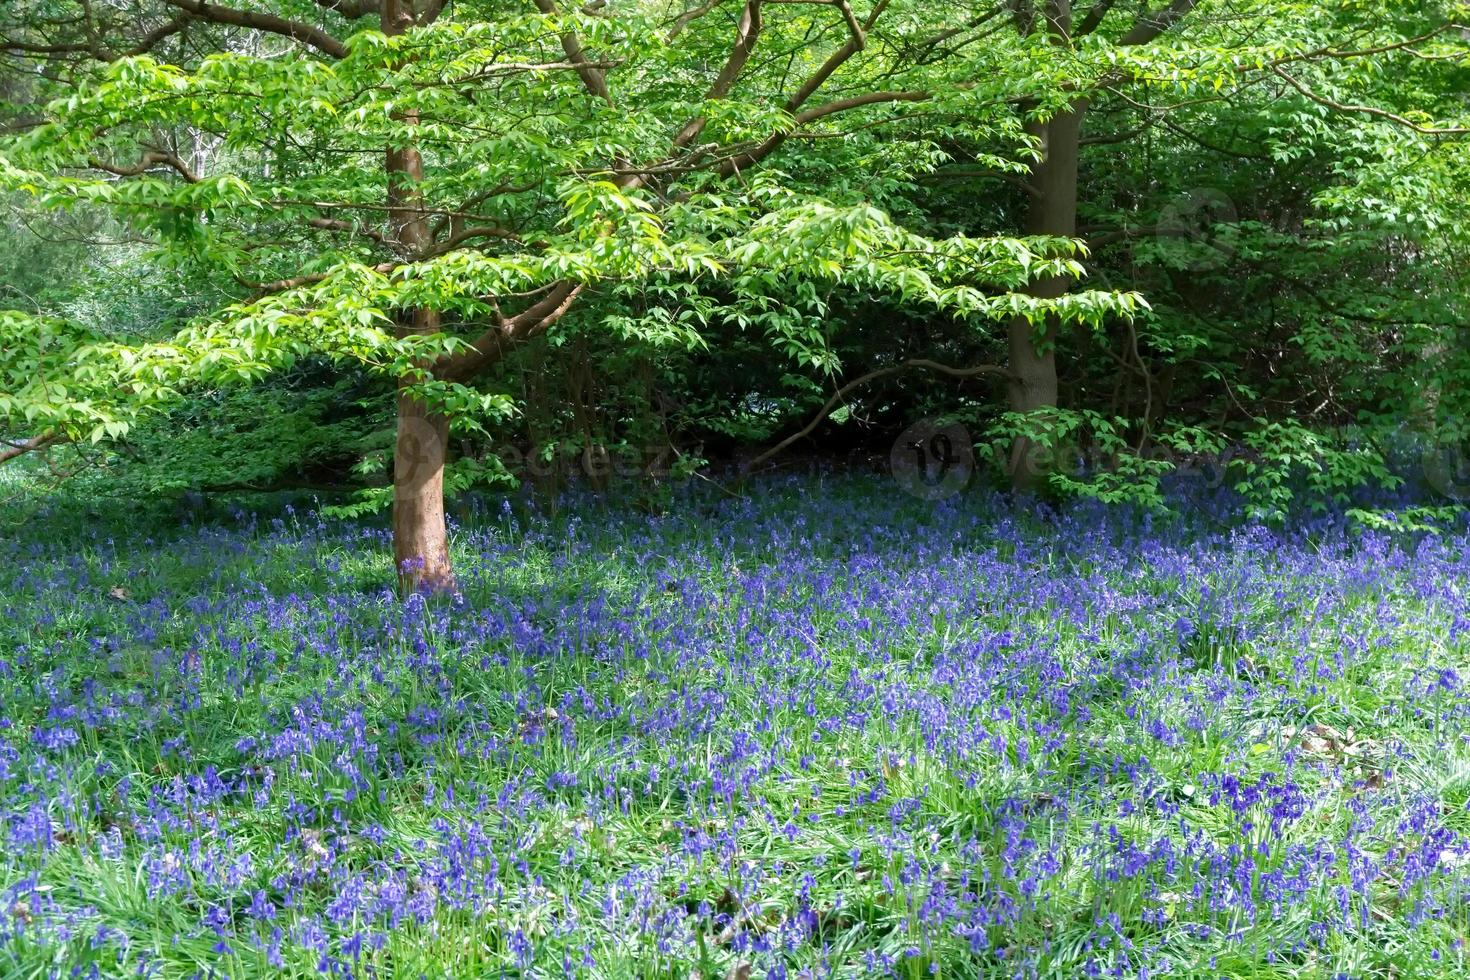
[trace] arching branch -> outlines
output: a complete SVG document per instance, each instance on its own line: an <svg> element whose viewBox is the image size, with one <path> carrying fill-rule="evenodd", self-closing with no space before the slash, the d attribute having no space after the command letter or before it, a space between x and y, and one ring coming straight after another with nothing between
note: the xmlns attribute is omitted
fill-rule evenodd
<svg viewBox="0 0 1470 980"><path fill-rule="evenodd" d="M912 369L920 369L938 372L956 378L966 378L988 375L1010 377L1010 372L1006 368L996 365L982 365L966 368L957 368L927 359L907 359L896 365L875 370L859 377L839 388L812 419L800 430L759 455L749 462L748 466L752 468L764 462L809 435L843 402L850 393L873 381Z"/></svg>
<svg viewBox="0 0 1470 980"><path fill-rule="evenodd" d="M500 360L515 344L547 330L568 312L583 289L583 285L567 281L562 281L553 285L544 297L514 316L497 318L496 322L470 343L469 348L441 358L433 367L434 376L448 380L462 380L472 377Z"/></svg>
<svg viewBox="0 0 1470 980"><path fill-rule="evenodd" d="M1386 120L1425 136L1457 136L1470 135L1470 127L1443 127L1423 126L1406 117L1377 107L1343 103L1321 95L1309 88L1279 66L1272 66L1273 72L1284 80L1299 93L1311 101L1339 112L1365 115Z"/></svg>
<svg viewBox="0 0 1470 980"><path fill-rule="evenodd" d="M43 449L58 441L58 437L50 434L43 434L18 442L0 439L0 465L25 454Z"/></svg>
<svg viewBox="0 0 1470 980"><path fill-rule="evenodd" d="M666 40L671 42L686 29L690 23L708 14L728 0L707 0L703 4L685 11L670 21Z"/></svg>
<svg viewBox="0 0 1470 980"><path fill-rule="evenodd" d="M145 153L136 165L122 166L111 164L97 158L89 158L88 163L92 168L123 177L138 176L162 164L173 170L188 183L197 183L201 178L176 154L165 150L153 149Z"/></svg>
<svg viewBox="0 0 1470 980"><path fill-rule="evenodd" d="M347 46L338 38L314 26L263 12L242 10L200 0L162 0L166 3L195 17L215 23L246 28L289 37L334 58L346 57Z"/></svg>

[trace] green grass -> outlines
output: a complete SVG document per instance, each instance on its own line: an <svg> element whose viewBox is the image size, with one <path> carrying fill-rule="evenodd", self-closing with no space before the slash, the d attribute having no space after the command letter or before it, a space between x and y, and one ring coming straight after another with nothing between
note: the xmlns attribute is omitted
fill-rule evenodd
<svg viewBox="0 0 1470 980"><path fill-rule="evenodd" d="M396 599L380 531L282 511L200 514L192 525L150 509L50 499L8 540L0 589L0 785L8 831L0 970L5 976L134 975L311 976L323 966L356 976L563 976L721 978L733 975L1078 976L1090 968L1124 976L1391 977L1463 975L1470 845L1470 731L1456 670L1465 661L1465 538L1395 540L1328 523L1233 532L1086 508L1053 517L977 495L936 507L898 496L887 483L856 480L772 483L744 502L697 495L653 518L582 500L552 520L490 507L454 535L464 596L428 605ZM256 892L274 904L273 919L252 915ZM49 842L33 843L35 812L48 822Z"/></svg>

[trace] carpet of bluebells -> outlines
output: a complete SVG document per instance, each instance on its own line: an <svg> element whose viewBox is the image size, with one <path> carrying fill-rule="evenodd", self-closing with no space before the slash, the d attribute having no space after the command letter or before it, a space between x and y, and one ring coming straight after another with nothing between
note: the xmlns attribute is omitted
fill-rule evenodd
<svg viewBox="0 0 1470 980"><path fill-rule="evenodd" d="M932 505L877 477L802 477L767 481L740 498L690 489L659 514L577 498L553 513L495 501L463 513L453 535L463 592L451 599L396 598L382 520L328 521L305 506L189 512L54 498L10 505L0 547L0 977L664 977L682 980L854 977L1423 977L1470 973L1470 710L1464 691L1470 639L1470 532L1390 535L1323 514L1272 527L1230 521L1224 502L1193 495L1170 516L1079 502L1056 510L971 492Z"/></svg>

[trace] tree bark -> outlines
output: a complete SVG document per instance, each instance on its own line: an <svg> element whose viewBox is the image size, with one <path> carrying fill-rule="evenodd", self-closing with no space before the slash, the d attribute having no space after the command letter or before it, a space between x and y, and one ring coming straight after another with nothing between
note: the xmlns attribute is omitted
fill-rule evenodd
<svg viewBox="0 0 1470 980"><path fill-rule="evenodd" d="M448 550L444 494L444 472L448 445L449 419L412 394L406 386L413 379L400 380L394 455L392 519L395 561L401 589L405 592L450 592L457 586ZM423 159L412 145L388 147L385 163L391 237L403 255L416 257L427 253L434 240L418 186L423 178ZM413 0L382 0L381 31L388 36L400 35L416 22ZM399 336L432 334L440 331L440 317L435 310L417 309L405 314L399 321ZM397 117L411 127L418 122L417 113L412 110ZM430 365L420 366L427 373Z"/></svg>
<svg viewBox="0 0 1470 980"><path fill-rule="evenodd" d="M43 434L16 442L0 439L0 464L27 453L40 450L59 440L57 436L48 434Z"/></svg>
<svg viewBox="0 0 1470 980"><path fill-rule="evenodd" d="M1042 141L1042 157L1032 172L1030 183L1034 193L1026 225L1027 234L1075 238L1077 224L1078 168L1082 133L1088 102L1079 98L1069 109L1027 129ZM1055 348L1059 323L1052 317L1039 329L1021 317L1010 323L1008 333L1010 381L1009 408L1016 412L1042 412L1059 404ZM1072 0L1045 0L1040 11L1053 44L1070 44L1074 38L1094 32L1113 5L1112 0L1097 0L1073 33ZM1195 9L1199 0L1173 0L1152 14L1145 8L1129 31L1118 42L1119 46L1147 45L1174 26ZM1029 491L1044 483L1056 462L1051 453L1020 437L1014 443L1010 462L1012 487ZM1038 298L1061 298L1073 285L1071 277L1054 277L1034 282L1027 291ZM1015 6L1017 26L1022 34L1030 33L1034 25L1030 4Z"/></svg>
<svg viewBox="0 0 1470 980"><path fill-rule="evenodd" d="M1033 170L1030 183L1034 191L1026 227L1027 234L1073 238L1077 232L1078 160L1086 103L1080 103L1031 129L1042 141L1042 158ZM1056 364L1057 319L1051 316L1040 328L1021 316L1009 323L1009 407L1013 412L1033 413L1057 406L1059 397ZM1043 483L1055 463L1048 450L1023 437L1017 439L1012 448L1011 469L1012 487L1028 491ZM1043 278L1031 284L1027 291L1038 298L1053 299L1063 296L1073 285L1069 276Z"/></svg>
<svg viewBox="0 0 1470 980"><path fill-rule="evenodd" d="M393 534L395 562L402 591L436 592L453 591L455 578L448 551L444 493L444 472L449 432L448 419L406 391L400 391L397 404L398 418L394 456Z"/></svg>

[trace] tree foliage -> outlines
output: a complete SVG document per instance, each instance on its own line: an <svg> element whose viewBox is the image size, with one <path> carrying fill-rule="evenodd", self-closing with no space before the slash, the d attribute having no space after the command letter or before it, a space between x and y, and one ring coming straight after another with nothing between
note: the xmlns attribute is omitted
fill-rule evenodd
<svg viewBox="0 0 1470 980"><path fill-rule="evenodd" d="M1307 485L1331 495L1364 478L1388 478L1383 440L1407 426L1431 439L1459 434L1465 387L1465 84L1470 73L1462 5L1250 2L932 4L898 0L553 3L408 0L127 0L100 8L70 0L24 0L0 20L12 124L0 147L0 190L49 214L94 216L146 245L132 260L196 284L209 302L157 320L99 327L63 303L24 302L5 315L0 414L15 446L136 440L147 417L187 399L311 364L365 384L496 452L513 445L595 447L763 443L801 427L847 379L916 357L1019 371L1004 325L1021 322L1025 348L1056 356L1057 395L1006 409L988 380L954 384L899 372L852 396L821 430L830 439L869 423L880 433L913 410L955 411L995 438L1045 446L1059 460L1088 454L1095 465L1050 471L1056 490L1158 499L1157 481L1182 455L1257 446L1235 473L1240 489L1266 509ZM1083 111L1074 218L1059 234L1024 233L1053 144L1046 121ZM488 479L508 472L482 458L459 464Z"/></svg>

